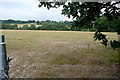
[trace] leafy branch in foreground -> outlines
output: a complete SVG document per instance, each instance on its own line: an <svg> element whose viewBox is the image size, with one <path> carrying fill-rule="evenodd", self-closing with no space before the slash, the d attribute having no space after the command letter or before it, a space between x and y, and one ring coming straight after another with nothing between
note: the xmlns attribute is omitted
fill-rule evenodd
<svg viewBox="0 0 120 80"><path fill-rule="evenodd" d="M111 41L112 40L109 41L106 36L107 35L100 33L102 32L97 31L94 35L94 37L93 37L95 41L97 40L101 41L101 42L104 46L108 46L109 45L114 49L120 48L120 42L115 40Z"/></svg>

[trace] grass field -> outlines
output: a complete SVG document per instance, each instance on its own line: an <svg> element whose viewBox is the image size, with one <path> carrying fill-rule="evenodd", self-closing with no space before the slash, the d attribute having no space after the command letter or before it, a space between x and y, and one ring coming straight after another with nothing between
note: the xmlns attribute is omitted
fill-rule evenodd
<svg viewBox="0 0 120 80"><path fill-rule="evenodd" d="M62 78L109 78L116 77L117 72L116 63L118 60L118 51L110 48L107 48L102 45L97 41L93 41L93 36L94 32L89 32L69 31L36 31L20 30L22 31L16 30L4 30L3 29L2 34L4 34L6 38L7 48L7 52L10 57L14 57L10 64L10 77L13 78ZM104 33L107 34L109 39L111 40L113 39L117 39L117 37L116 33Z"/></svg>

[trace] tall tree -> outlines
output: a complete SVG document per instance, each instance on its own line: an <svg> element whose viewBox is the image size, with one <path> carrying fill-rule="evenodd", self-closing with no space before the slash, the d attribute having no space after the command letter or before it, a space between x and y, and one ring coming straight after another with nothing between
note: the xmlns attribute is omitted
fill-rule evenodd
<svg viewBox="0 0 120 80"><path fill-rule="evenodd" d="M35 22L38 24L36 25L40 25L40 22L39 21Z"/></svg>
<svg viewBox="0 0 120 80"><path fill-rule="evenodd" d="M29 30L29 26L27 25L23 25L22 28L24 30Z"/></svg>
<svg viewBox="0 0 120 80"><path fill-rule="evenodd" d="M37 27L33 24L30 25L30 30L35 30L36 28Z"/></svg>

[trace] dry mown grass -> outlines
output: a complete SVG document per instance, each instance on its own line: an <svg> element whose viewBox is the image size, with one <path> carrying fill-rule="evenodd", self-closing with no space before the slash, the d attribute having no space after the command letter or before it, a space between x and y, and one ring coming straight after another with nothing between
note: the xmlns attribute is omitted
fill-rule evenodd
<svg viewBox="0 0 120 80"><path fill-rule="evenodd" d="M93 40L93 32L78 32L69 31L71 32L63 31L27 31L7 30L3 30L2 33L6 36L7 50L9 56L13 57L13 59L11 63L10 64L10 77L13 78L13 77L20 78L36 78L34 77L41 78L107 78L116 77L115 75L117 70L116 65L115 65L118 60L118 52L110 48L106 48L103 46L98 42ZM109 39L117 39L117 35L114 33L105 33L108 34Z"/></svg>

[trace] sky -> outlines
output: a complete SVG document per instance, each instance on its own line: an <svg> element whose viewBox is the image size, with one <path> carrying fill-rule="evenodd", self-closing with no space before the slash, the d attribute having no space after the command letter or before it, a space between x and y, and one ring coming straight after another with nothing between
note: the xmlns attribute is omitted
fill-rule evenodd
<svg viewBox="0 0 120 80"><path fill-rule="evenodd" d="M70 21L73 20L66 17L63 15L61 15L62 9L62 7L55 9L57 8L53 8L49 10L47 8L43 7L40 8L38 7L39 3L37 0L0 0L0 19L6 20L7 19L22 20L34 20L38 21L36 20L43 21L48 20L59 21L63 21L61 20L65 21L66 20Z"/></svg>

